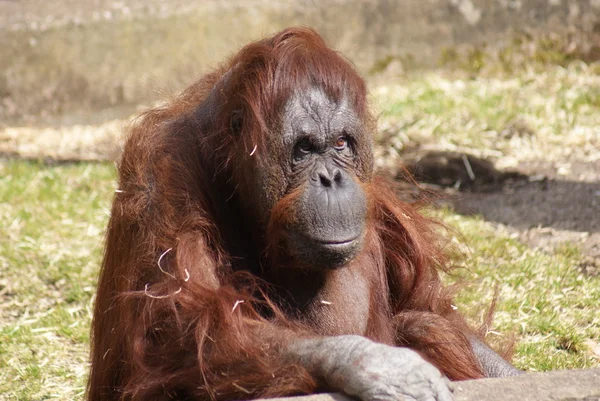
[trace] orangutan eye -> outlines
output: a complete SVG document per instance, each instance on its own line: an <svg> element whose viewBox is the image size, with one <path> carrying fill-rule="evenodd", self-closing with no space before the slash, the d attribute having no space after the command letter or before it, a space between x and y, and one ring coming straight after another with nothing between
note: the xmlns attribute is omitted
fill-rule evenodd
<svg viewBox="0 0 600 401"><path fill-rule="evenodd" d="M299 152L307 154L309 153L313 150L313 146L310 140L306 138L304 138L297 143L296 147Z"/></svg>
<svg viewBox="0 0 600 401"><path fill-rule="evenodd" d="M299 140L294 147L294 159L298 161L303 159L309 155L314 151L314 146L312 142L308 138L304 138Z"/></svg>
<svg viewBox="0 0 600 401"><path fill-rule="evenodd" d="M334 145L334 148L339 151L346 149L348 145L348 141L346 136L345 135L337 138Z"/></svg>

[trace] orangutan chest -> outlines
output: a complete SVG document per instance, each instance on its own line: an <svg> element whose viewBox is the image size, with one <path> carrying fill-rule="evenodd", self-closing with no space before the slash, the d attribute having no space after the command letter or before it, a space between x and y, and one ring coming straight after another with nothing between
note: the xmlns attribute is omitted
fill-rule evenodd
<svg viewBox="0 0 600 401"><path fill-rule="evenodd" d="M324 335L338 335L349 334L366 335L367 328L371 306L370 301L370 286L368 280L362 275L352 269L338 269L330 272L324 286L319 290L304 312L308 321L315 332Z"/></svg>

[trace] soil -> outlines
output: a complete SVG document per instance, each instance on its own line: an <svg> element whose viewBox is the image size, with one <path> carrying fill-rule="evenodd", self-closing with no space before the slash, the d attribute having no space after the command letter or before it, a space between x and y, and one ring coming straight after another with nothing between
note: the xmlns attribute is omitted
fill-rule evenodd
<svg viewBox="0 0 600 401"><path fill-rule="evenodd" d="M444 198L459 213L467 215L478 214L488 221L506 230L530 246L549 251L566 244L572 244L578 247L584 256L580 267L585 274L593 275L600 274L600 160L593 162L571 162L538 160L522 163L516 171L498 171L491 162L468 155L445 152L406 155L406 167L422 182L426 183L427 187L444 193Z"/></svg>

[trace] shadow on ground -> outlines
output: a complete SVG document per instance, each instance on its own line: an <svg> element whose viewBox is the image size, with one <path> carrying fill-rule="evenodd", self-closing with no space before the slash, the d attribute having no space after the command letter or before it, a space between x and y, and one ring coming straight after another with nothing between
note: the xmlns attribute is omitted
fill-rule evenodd
<svg viewBox="0 0 600 401"><path fill-rule="evenodd" d="M480 214L487 220L509 225L522 230L538 227L548 227L560 230L565 230L585 232L600 232L600 182L582 182L559 180L545 178L538 182L520 182L516 185L508 188L503 188L496 192L480 193L474 192L457 194L454 199L455 209L462 214Z"/></svg>
<svg viewBox="0 0 600 401"><path fill-rule="evenodd" d="M579 247L585 256L593 258L595 267L600 267L600 179L600 161L574 167L570 173L561 176L558 169L549 162L522 166L519 171L503 172L497 170L491 162L469 155L450 152L430 152L416 156L406 156L406 167L419 181L431 186L434 190L445 191L444 197L458 213L465 215L479 215L488 221L504 225L510 230L517 233L520 239L532 246L548 249L566 243L572 243Z"/></svg>

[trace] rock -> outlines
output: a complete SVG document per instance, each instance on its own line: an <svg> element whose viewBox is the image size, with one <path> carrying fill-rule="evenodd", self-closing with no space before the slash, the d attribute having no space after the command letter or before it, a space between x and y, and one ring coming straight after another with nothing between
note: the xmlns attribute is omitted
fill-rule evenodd
<svg viewBox="0 0 600 401"><path fill-rule="evenodd" d="M600 369L592 369L588 370L567 370L542 373L532 373L509 378L474 380L456 383L455 396L456 401L472 401L479 400L492 401L499 400L538 401L600 401Z"/></svg>
<svg viewBox="0 0 600 401"><path fill-rule="evenodd" d="M507 401L511 400L522 401L600 401L600 369L591 369L587 370L567 370L542 373L531 373L515 377L463 381L454 383L454 389L455 401ZM343 395L334 393L328 393L300 397L276 398L268 401L351 401L352 399Z"/></svg>

